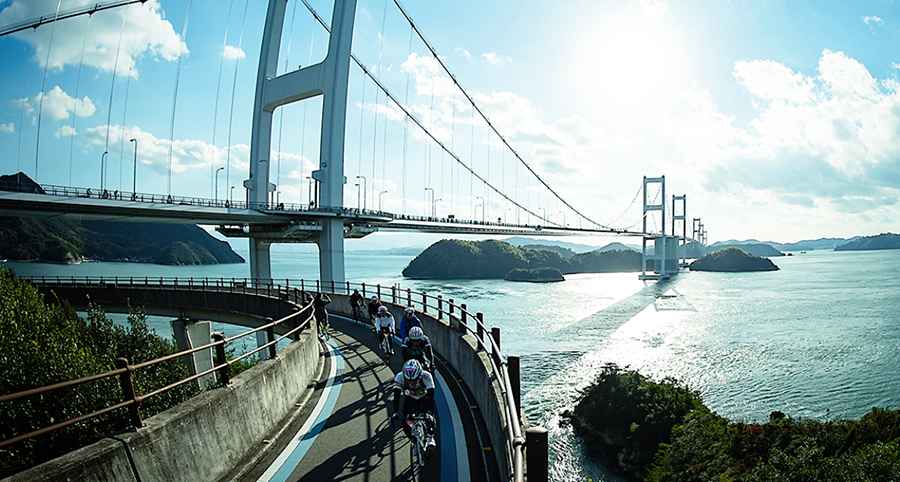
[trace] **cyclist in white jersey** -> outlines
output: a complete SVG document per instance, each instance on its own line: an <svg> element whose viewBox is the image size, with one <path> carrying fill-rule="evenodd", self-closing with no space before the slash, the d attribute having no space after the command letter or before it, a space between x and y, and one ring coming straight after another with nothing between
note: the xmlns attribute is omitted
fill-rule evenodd
<svg viewBox="0 0 900 482"><path fill-rule="evenodd" d="M377 340L380 345L384 337L387 337L389 345L392 350L393 344L393 336L395 332L395 321L393 317L386 306L380 306L375 317L375 324L378 336Z"/></svg>
<svg viewBox="0 0 900 482"><path fill-rule="evenodd" d="M430 451L435 447L434 432L435 434L434 403L435 382L431 374L424 370L418 360L412 359L405 362L401 372L395 375L393 390L393 413L392 418L401 418L405 421L413 415L421 414L426 416L426 430L427 434L426 451ZM410 429L405 422L403 428L406 435L410 437Z"/></svg>

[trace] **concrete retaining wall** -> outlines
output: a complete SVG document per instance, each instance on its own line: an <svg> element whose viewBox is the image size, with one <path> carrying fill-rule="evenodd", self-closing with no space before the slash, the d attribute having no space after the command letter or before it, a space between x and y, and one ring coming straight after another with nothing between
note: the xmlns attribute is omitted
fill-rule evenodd
<svg viewBox="0 0 900 482"><path fill-rule="evenodd" d="M3 482L22 481L214 481L224 476L255 448L295 408L295 404L318 374L320 346L314 327L305 331L273 360L262 362L234 378L229 386L204 392L178 406L145 420L145 427L136 431L105 439L3 480Z"/></svg>
<svg viewBox="0 0 900 482"><path fill-rule="evenodd" d="M484 419L501 474L509 473L507 444L508 432L501 383L493 373L490 355L479 347L475 336L466 332L455 315L451 325L446 312L443 320L438 320L435 313L423 313L417 309L418 315L423 324L423 329L432 342L433 348L460 376L472 394ZM397 293L398 304L387 302L393 299L390 288L383 288L382 299L388 307L397 322L397 329L407 302L406 293ZM333 303L328 307L329 311L352 317L352 309L347 295L332 295ZM421 308L421 300L412 299L415 305ZM474 326L475 320L471 319L467 321ZM367 292L368 297L373 293Z"/></svg>

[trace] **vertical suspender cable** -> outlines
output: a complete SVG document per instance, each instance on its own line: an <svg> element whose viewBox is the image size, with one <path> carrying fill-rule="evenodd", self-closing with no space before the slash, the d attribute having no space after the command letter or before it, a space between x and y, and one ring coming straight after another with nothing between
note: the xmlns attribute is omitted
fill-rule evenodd
<svg viewBox="0 0 900 482"><path fill-rule="evenodd" d="M108 154L109 148L110 127L111 119L111 113L114 96L114 91L117 75L118 64L125 22L125 17L123 14L120 28L120 32L115 59L108 105L108 112L106 124L106 133L104 154L101 158L101 171L100 176L101 188L100 186L101 192L106 189L106 176L105 155Z"/></svg>
<svg viewBox="0 0 900 482"><path fill-rule="evenodd" d="M282 139L284 119L284 105L279 110L279 122L278 149L276 163L276 204L280 202L280 192L281 188L280 177L281 169L282 147ZM284 66L284 71L286 72L289 64L293 41L294 27L294 23L296 15L296 7L299 2L295 2L292 12L290 27L290 34L286 51Z"/></svg>
<svg viewBox="0 0 900 482"><path fill-rule="evenodd" d="M304 154L305 134L307 118L307 111L308 103L303 101L303 107L301 128L300 145L301 169L300 181L302 182L303 176L302 161ZM308 56L307 65L311 64L314 41L315 37L314 36L310 38L310 42ZM312 183L310 183L308 197L311 201L313 198L313 194Z"/></svg>
<svg viewBox="0 0 900 482"><path fill-rule="evenodd" d="M84 62L86 47L87 32L91 31L90 24L93 18L93 15L88 15L88 28L83 37L82 47L81 52L79 65L76 76L76 83L74 95L76 101L79 99L81 78ZM72 187L73 161L73 157L74 141L76 133L77 123L77 112L73 112L72 119L70 126L72 131L69 141L69 155L68 178L68 185Z"/></svg>
<svg viewBox="0 0 900 482"><path fill-rule="evenodd" d="M357 158L357 166L356 175L359 176L362 174L363 164L362 166L363 144L364 108L366 96L366 90L367 86L366 77L361 68L360 78L362 85L362 93L359 112L359 134Z"/></svg>
<svg viewBox="0 0 900 482"><path fill-rule="evenodd" d="M37 122L36 142L35 153L35 180L39 179L38 170L41 125L43 106L44 102L47 76L49 65L50 57L52 50L55 33L56 21L58 17L62 0L58 0L54 21L50 34L50 41L47 49L47 53L42 76L42 80Z"/></svg>
<svg viewBox="0 0 900 482"><path fill-rule="evenodd" d="M473 108L472 113L471 125L470 140L470 164L474 166L474 162L475 130L475 112ZM474 211L474 194L473 190L474 178L470 172L470 190L469 194L470 198L470 206L473 211L473 219L475 218Z"/></svg>
<svg viewBox="0 0 900 482"><path fill-rule="evenodd" d="M455 200L454 193L455 195L454 172L454 163L450 163L450 209L452 213L455 208ZM455 103L451 96L451 125L450 123L451 131L451 150L455 151Z"/></svg>
<svg viewBox="0 0 900 482"><path fill-rule="evenodd" d="M408 132L409 117L404 115L404 124L402 160L402 179L401 212L406 214L406 188L407 166ZM405 94L404 103L408 105L409 99L409 82L410 76L408 70L406 74ZM411 28L408 43L408 52L407 59L411 54L412 37L413 33Z"/></svg>
<svg viewBox="0 0 900 482"><path fill-rule="evenodd" d="M183 55L178 58L176 73L169 130L170 138L168 154L168 172L167 193L170 197L172 193L172 183L174 136L177 101L179 88L181 71L183 62ZM185 17L182 25L181 34L182 40L186 43L186 37L192 0L188 0L185 10Z"/></svg>
<svg viewBox="0 0 900 482"><path fill-rule="evenodd" d="M376 168L377 164L377 133L378 121L380 116L379 107L379 98L380 90L376 88L376 94L373 112L374 121L373 125L372 158L372 171L371 178L367 184L371 184L372 198L372 205L375 205L377 193L376 180L377 172ZM379 41L379 52L376 69L377 75L380 79L383 55L384 32L386 17L386 11L387 1L383 1L383 11Z"/></svg>
<svg viewBox="0 0 900 482"><path fill-rule="evenodd" d="M22 139L24 120L25 109L24 105L20 112L20 116L19 120L18 131L17 153L16 160L16 173L21 172L21 151Z"/></svg>
<svg viewBox="0 0 900 482"><path fill-rule="evenodd" d="M227 45L230 21L234 0L230 0L225 23L225 28L222 47L217 78L217 86L214 107L214 113L212 137L212 145L214 149L214 156L216 147L218 112L223 70L225 57L224 52ZM210 198L218 198L217 193L214 193L215 188L215 173L214 158L210 163Z"/></svg>
<svg viewBox="0 0 900 482"><path fill-rule="evenodd" d="M124 98L124 105L122 121L120 128L120 145L119 168L119 191L122 191L123 187L123 165L125 161L125 139L126 137L125 132L127 121L128 104L131 76L129 75L126 81L126 84ZM129 74L133 73L133 68L129 68Z"/></svg>
<svg viewBox="0 0 900 482"><path fill-rule="evenodd" d="M233 121L234 105L240 58L235 59L234 73L230 104L229 119L227 138L226 165L226 181L225 188L227 193L230 185L230 161L232 146ZM241 28L239 36L238 49L242 49L242 44L249 0L245 0L245 5L243 10Z"/></svg>

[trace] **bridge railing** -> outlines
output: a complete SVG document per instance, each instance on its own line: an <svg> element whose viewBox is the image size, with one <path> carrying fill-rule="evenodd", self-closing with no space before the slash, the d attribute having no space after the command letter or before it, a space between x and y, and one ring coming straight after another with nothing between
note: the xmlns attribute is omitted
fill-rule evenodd
<svg viewBox="0 0 900 482"><path fill-rule="evenodd" d="M161 287L167 289L213 289L236 293L248 293L290 299L302 305L298 311L260 326L229 337L215 332L211 343L177 352L158 358L134 364L123 358L116 359L116 369L76 379L8 394L0 394L0 404L30 397L43 396L62 390L72 389L100 380L118 377L123 395L123 401L72 418L0 441L0 449L33 438L102 416L123 408L128 408L129 423L136 428L143 426L139 407L143 401L170 391L180 386L213 374L218 375L220 384L228 385L230 366L266 349L270 358L277 357L277 344L286 338L294 336L309 325L314 318L312 304L303 304L304 298L299 290L281 289L271 282L256 287L248 286L246 280L233 279L137 278L107 277L25 277L31 284L50 286L74 286L121 285L145 287ZM181 359L204 350L214 350L214 365L210 368L143 394L136 393L132 379L136 371ZM226 348L235 342L258 332L266 333L266 343L227 360ZM296 325L281 335L275 336L275 327Z"/></svg>
<svg viewBox="0 0 900 482"><path fill-rule="evenodd" d="M499 384L506 430L505 455L507 466L511 468L511 479L517 482L524 481L524 442L518 387L518 376L511 378L508 358L503 355L500 347L499 330L486 328L483 313L470 311L466 304L398 285L386 286L375 284L297 279L141 277L88 277L36 276L25 279L36 285L86 287L101 285L158 288L178 290L211 290L238 293L250 293L279 298L287 297L303 306L300 311L259 327L228 338L220 338L206 345L135 365L124 365L108 372L6 395L0 395L0 402L8 401L74 387L105 378L118 376L129 379L134 370L177 359L205 349L215 349L217 354L216 364L210 369L143 395L135 394L118 404L69 420L0 442L0 448L128 406L133 425L140 427L138 407L141 401L214 372L227 375L227 366L265 349L274 350L276 343L307 326L313 318L311 304L305 302L309 294L320 292L349 296L356 289L367 299L374 295L380 300L401 306L407 306L439 320L447 319L451 327L474 337L478 350L489 354L490 371ZM225 345L260 331L267 331L268 342L231 360L224 360ZM278 337L273 336L273 327L300 316L306 315L297 327Z"/></svg>
<svg viewBox="0 0 900 482"><path fill-rule="evenodd" d="M393 214L378 210L347 208L338 208L318 207L313 204L289 203L250 202L227 199L220 200L198 197L169 195L123 191L108 189L101 189L65 186L46 184L19 183L14 181L8 181L0 184L0 190L5 191L39 194L62 197L74 197L78 198L187 206L239 209L247 209L273 213L283 212L290 213L306 212L311 213L328 213L337 215L394 218Z"/></svg>

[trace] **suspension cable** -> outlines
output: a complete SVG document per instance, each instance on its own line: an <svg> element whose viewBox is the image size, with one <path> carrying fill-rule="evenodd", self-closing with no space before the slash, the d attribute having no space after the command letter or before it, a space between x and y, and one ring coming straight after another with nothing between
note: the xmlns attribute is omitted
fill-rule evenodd
<svg viewBox="0 0 900 482"><path fill-rule="evenodd" d="M36 144L35 151L35 179L39 179L38 172L39 164L39 157L40 139L42 115L44 102L46 95L46 83L49 66L50 58L54 41L56 26L55 21L50 34L50 41L47 49L47 53L42 76L41 91L40 95L37 122ZM58 0L58 2L54 19L58 18L59 13L62 0Z"/></svg>
<svg viewBox="0 0 900 482"><path fill-rule="evenodd" d="M86 49L87 34L91 31L90 24L92 23L93 15L88 16L88 28L84 33L81 52L79 65L76 76L76 83L74 95L77 103L78 98L79 100L81 79ZM69 142L69 158L68 181L68 186L72 185L74 140L77 132L77 111L73 111L72 121L70 127L72 130Z"/></svg>
<svg viewBox="0 0 900 482"><path fill-rule="evenodd" d="M125 18L123 14L120 28L120 32L115 59L108 105L108 112L106 126L105 148L103 156L101 158L101 165L100 188L102 192L105 188L106 174L105 157L108 153L109 149L110 125L111 121L111 112L114 95L114 89L116 81L119 57L120 53L123 33L124 32Z"/></svg>
<svg viewBox="0 0 900 482"><path fill-rule="evenodd" d="M450 71L444 61L438 54L436 50L426 38L421 30L398 0L392 0L423 43L428 49L434 58L469 102L490 128L513 154L539 182L559 200L572 211L589 222L597 226L606 229L610 228L593 220L577 209L564 199L533 169L511 145L508 141L475 102L471 95L464 89L456 78Z"/></svg>
<svg viewBox="0 0 900 482"><path fill-rule="evenodd" d="M179 56L176 68L176 73L170 122L170 138L168 156L168 173L167 192L171 197L172 191L172 175L173 167L174 139L175 123L177 103L181 72L184 55ZM188 26L192 0L188 0L185 10L185 17L182 26L181 37L186 43Z"/></svg>
<svg viewBox="0 0 900 482"><path fill-rule="evenodd" d="M407 116L434 142L474 177L488 186L493 191L511 203L520 207L526 212L538 219L545 222L549 225L556 226L560 225L541 216L532 210L523 206L489 183L468 164L466 163L454 153L428 129L422 121L417 117L404 105L399 102L394 94L378 79L373 74L359 59L357 56L351 53L350 57L389 99ZM301 0L307 9L314 17L321 27L330 33L331 29L324 19L307 0Z"/></svg>
<svg viewBox="0 0 900 482"><path fill-rule="evenodd" d="M230 162L232 147L232 143L234 105L237 81L240 62L240 58L236 58L234 72L230 105L228 130L227 137L226 166L226 186L225 184L226 193L229 193L229 202L230 200ZM242 18L241 28L239 36L238 49L242 49L242 43L243 39L249 0L245 0Z"/></svg>
<svg viewBox="0 0 900 482"><path fill-rule="evenodd" d="M234 0L230 0L226 18L222 50L220 53L220 59L217 78L217 86L214 107L214 113L212 137L212 144L214 148L216 147L218 114L219 104L221 92L222 77L225 58L224 54L228 39L231 13L232 15ZM214 162L210 162L210 198L218 198L218 193L215 184L215 169Z"/></svg>
<svg viewBox="0 0 900 482"><path fill-rule="evenodd" d="M36 29L43 25L83 15L87 15L91 16L95 13L101 11L126 6L137 3L144 3L148 0L120 0L108 2L95 2L87 6L74 8L63 11L59 11L55 16L44 16L34 17L2 27L0 27L0 37L28 29Z"/></svg>
<svg viewBox="0 0 900 482"><path fill-rule="evenodd" d="M128 75L126 82L124 100L124 105L122 121L120 128L120 145L119 168L119 190L123 191L123 174L124 154L125 130L127 123L128 102L129 98L130 84L132 76ZM129 70L129 74L133 74L133 66Z"/></svg>
<svg viewBox="0 0 900 482"><path fill-rule="evenodd" d="M280 202L280 198L281 184L280 179L281 173L282 143L285 109L283 105L279 110L279 121L278 144L276 163L276 190L275 194L276 198L276 204ZM294 31L294 26L296 14L297 3L294 3L292 11L290 26L290 34L286 51L284 66L285 73L288 68L293 43Z"/></svg>

